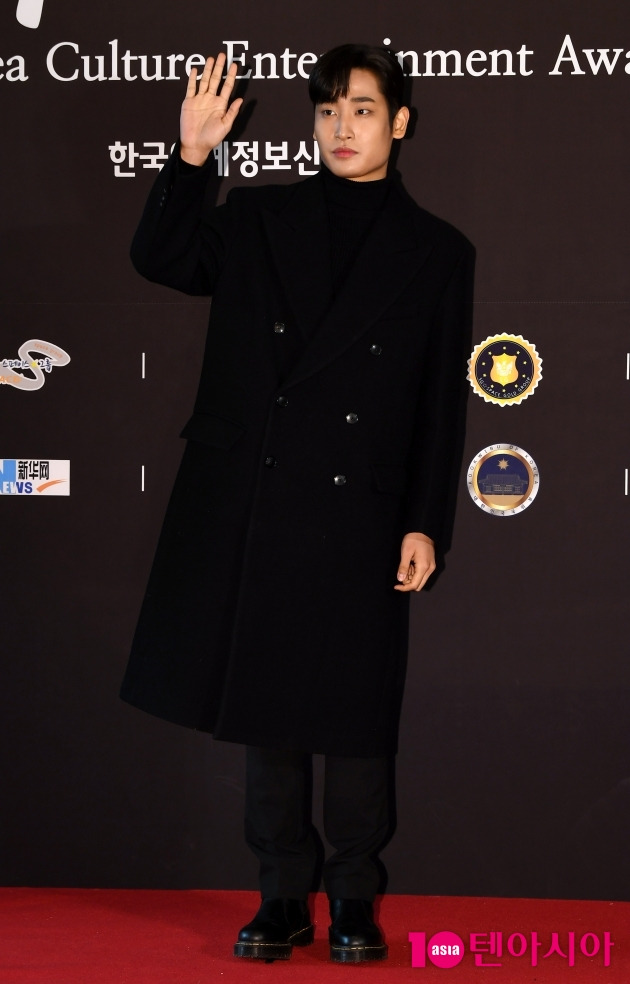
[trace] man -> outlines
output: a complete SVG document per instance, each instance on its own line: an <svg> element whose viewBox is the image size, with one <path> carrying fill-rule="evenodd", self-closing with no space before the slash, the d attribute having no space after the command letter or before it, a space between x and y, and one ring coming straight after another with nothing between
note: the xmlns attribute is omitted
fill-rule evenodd
<svg viewBox="0 0 630 984"><path fill-rule="evenodd" d="M156 181L131 250L135 265L148 278L181 290L213 297L205 359L194 414L182 432L188 443L166 517L122 693L125 699L161 717L247 745L246 839L259 860L262 904L254 919L240 931L234 952L239 957L282 959L314 938L307 902L317 872L317 839L308 810L310 755L321 752L325 757L324 825L334 852L324 865L324 882L331 904L330 957L338 962L385 958L388 950L371 912L380 877L375 856L388 835L388 762L395 752L406 659L409 593L421 590L436 566L435 551L447 548L448 502L458 464L473 248L458 231L419 208L387 169L392 145L406 133L410 112L403 104L403 73L395 57L384 49L344 44L321 57L308 81L323 172L296 185L232 189L223 207L209 207L217 188L211 152L229 133L243 100L230 101L237 70L233 64L222 82L225 56L209 59L198 82L193 70L181 113L181 146Z"/></svg>

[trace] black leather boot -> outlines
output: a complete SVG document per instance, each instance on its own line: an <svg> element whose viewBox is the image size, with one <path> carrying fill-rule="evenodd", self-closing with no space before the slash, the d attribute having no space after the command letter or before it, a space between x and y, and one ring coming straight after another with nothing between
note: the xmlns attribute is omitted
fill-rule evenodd
<svg viewBox="0 0 630 984"><path fill-rule="evenodd" d="M388 948L379 929L374 922L372 902L350 899L335 899L330 901L331 926L329 930L330 956L331 960L337 962L359 962L367 960L381 960L387 958Z"/></svg>
<svg viewBox="0 0 630 984"><path fill-rule="evenodd" d="M279 898L277 899L264 899L254 919L241 929L233 951L234 956L266 960L289 959L293 946L305 946L312 943L314 938L314 927L311 922L307 901Z"/></svg>

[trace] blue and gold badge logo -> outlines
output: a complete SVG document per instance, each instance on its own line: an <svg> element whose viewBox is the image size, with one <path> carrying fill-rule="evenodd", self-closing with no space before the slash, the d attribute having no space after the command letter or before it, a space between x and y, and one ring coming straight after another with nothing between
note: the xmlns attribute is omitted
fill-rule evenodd
<svg viewBox="0 0 630 984"><path fill-rule="evenodd" d="M467 474L467 483L470 494L475 504L484 511L494 516L513 516L523 511L530 506L537 494L539 486L539 472L533 458L522 449L512 444L495 444L480 451L470 463Z"/></svg>
<svg viewBox="0 0 630 984"><path fill-rule="evenodd" d="M520 335L499 334L487 338L475 347L468 364L469 369L468 378L474 391L486 401L502 406L513 406L519 404L533 393L542 377L542 361L535 347Z"/></svg>

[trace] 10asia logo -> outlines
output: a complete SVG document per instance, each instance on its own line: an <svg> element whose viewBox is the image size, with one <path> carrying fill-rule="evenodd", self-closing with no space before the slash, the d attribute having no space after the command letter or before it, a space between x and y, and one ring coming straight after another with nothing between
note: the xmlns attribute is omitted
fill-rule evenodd
<svg viewBox="0 0 630 984"><path fill-rule="evenodd" d="M537 932L515 932L508 934L501 931L473 932L469 934L468 951L476 967L503 967L503 957L520 958L529 956L530 965L535 968L541 960L557 957L565 959L569 967L574 967L582 957L592 960L597 956L605 967L610 966L613 941L610 932L585 932L580 935L573 931L565 933L551 932L548 939L542 940ZM450 969L460 964L466 956L466 946L462 937L452 931L441 931L428 938L426 932L409 932L408 937L411 947L411 963L413 968L425 968L430 964L443 969Z"/></svg>

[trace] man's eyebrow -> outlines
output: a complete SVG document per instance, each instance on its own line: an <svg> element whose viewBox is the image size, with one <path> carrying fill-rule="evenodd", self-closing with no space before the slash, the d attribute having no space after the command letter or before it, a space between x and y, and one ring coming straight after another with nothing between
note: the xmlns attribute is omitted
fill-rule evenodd
<svg viewBox="0 0 630 984"><path fill-rule="evenodd" d="M376 102L374 98L366 95L364 96L359 96L351 97L348 101L355 103L360 103L367 102L374 103ZM323 100L316 105L334 105L339 102L339 98L335 99Z"/></svg>

